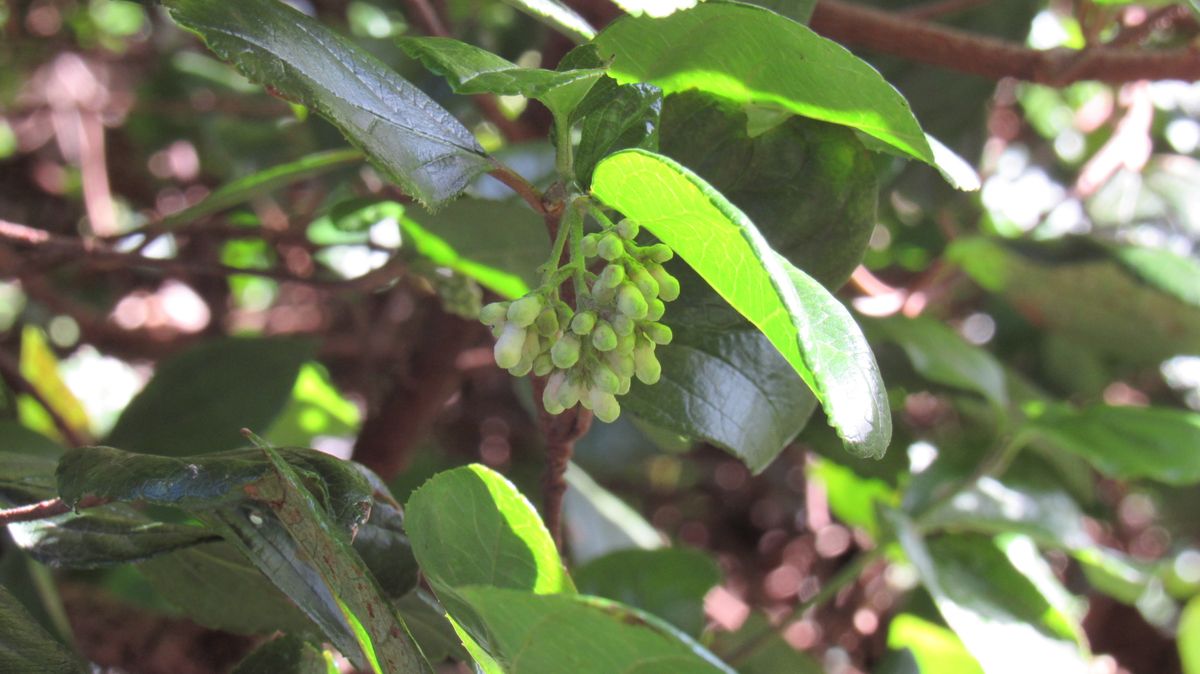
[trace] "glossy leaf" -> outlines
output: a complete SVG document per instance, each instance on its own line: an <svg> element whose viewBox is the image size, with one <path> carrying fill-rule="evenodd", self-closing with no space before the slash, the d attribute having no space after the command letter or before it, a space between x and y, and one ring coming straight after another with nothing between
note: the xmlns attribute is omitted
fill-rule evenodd
<svg viewBox="0 0 1200 674"><path fill-rule="evenodd" d="M474 177L493 168L489 160L470 132L427 96L360 47L333 32L315 20L275 0L245 0L232 5L214 0L167 0L163 3L176 23L199 35L216 54L232 63L250 79L267 85L273 93L311 108L339 127L349 140L416 199L435 206L456 197Z"/></svg>
<svg viewBox="0 0 1200 674"><path fill-rule="evenodd" d="M313 620L338 649L359 667L379 674L394 672L432 672L396 609L350 544L348 531L305 486L302 476L275 449L262 446L273 472L246 491L261 504L244 504L221 509L211 519L229 528L229 539Z"/></svg>
<svg viewBox="0 0 1200 674"><path fill-rule="evenodd" d="M697 89L739 102L770 106L804 116L853 127L876 137L923 161L933 163L933 154L905 99L871 67L837 44L817 35L805 26L762 8L732 3L708 2L661 19L629 16L615 21L594 40L603 57L613 59L608 72L621 83L646 82L659 86L666 93Z"/></svg>
<svg viewBox="0 0 1200 674"><path fill-rule="evenodd" d="M309 340L292 338L223 338L208 341L163 361L149 383L128 405L105 440L107 444L131 451L172 456L183 456L231 449L246 444L238 429L245 428L268 428L290 399L301 365L312 356L315 345Z"/></svg>
<svg viewBox="0 0 1200 674"><path fill-rule="evenodd" d="M1110 476L1123 479L1147 478L1174 485L1189 485L1200 481L1200 455L1195 451L1200 445L1200 413L1166 408L1146 407L1124 407L1097 405L1078 410L1063 406L1048 407L1031 422L1036 432L1058 446L1082 456L1100 471Z"/></svg>
<svg viewBox="0 0 1200 674"><path fill-rule="evenodd" d="M412 494L406 507L407 529L418 564L436 588L453 588L469 585L486 585L544 593L574 592L574 587L564 568L554 543L536 511L526 498L501 475L481 465L476 464L437 474Z"/></svg>
<svg viewBox="0 0 1200 674"><path fill-rule="evenodd" d="M1015 671L1047 671L1083 673L1089 671L1081 646L1073 640L1075 627L1064 623L1035 585L1013 566L988 538L962 536L938 538L927 545L910 523L894 515L892 521L900 544L944 618L987 674L997 674Z"/></svg>
<svg viewBox="0 0 1200 674"><path fill-rule="evenodd" d="M557 71L521 67L488 51L454 39L441 37L406 37L399 40L399 44L408 55L418 60L433 72L446 78L457 94L480 94L519 95L540 100L559 118L566 119L604 72L600 69L588 69Z"/></svg>
<svg viewBox="0 0 1200 674"><path fill-rule="evenodd" d="M158 226L169 229L187 224L269 193L281 187L339 169L361 163L365 158L360 151L349 149L340 149L310 154L288 163L271 167L221 185L200 202L163 218Z"/></svg>
<svg viewBox="0 0 1200 674"><path fill-rule="evenodd" d="M847 310L815 281L774 252L746 216L693 173L665 157L638 150L627 150L608 157L596 167L592 191L606 204L632 218L670 246L733 307L761 330L824 404L827 415L849 451L859 456L881 457L891 437L891 420L882 384L870 349Z"/></svg>
<svg viewBox="0 0 1200 674"><path fill-rule="evenodd" d="M695 172L746 214L776 251L831 290L841 287L862 260L877 219L878 184L874 161L853 132L839 126L782 113L770 118L770 126L751 134L751 116L764 117L764 111L696 91L668 95L663 105L660 151Z"/></svg>
<svg viewBox="0 0 1200 674"><path fill-rule="evenodd" d="M90 670L81 660L43 629L38 624L20 604L7 588L0 586L0 671L11 672L33 672L51 674L87 674Z"/></svg>
<svg viewBox="0 0 1200 674"><path fill-rule="evenodd" d="M474 609L486 626L488 651L508 674L539 674L545 672L569 671L579 674L608 674L612 672L634 672L652 674L733 673L698 644L651 617L623 606L597 598L577 595L542 595L516 590L484 586L459 587L457 594Z"/></svg>
<svg viewBox="0 0 1200 674"><path fill-rule="evenodd" d="M958 264L981 286L1002 296L1033 324L1125 362L1154 365L1174 355L1200 352L1200 306L1182 300L1172 288L1177 284L1194 283L1183 276L1170 284L1152 285L1105 249L1081 241L1067 240L1055 244L1005 243L982 238L957 239L948 250L948 258Z"/></svg>
<svg viewBox="0 0 1200 674"><path fill-rule="evenodd" d="M509 5L533 17L548 26L562 33L576 42L582 42L592 39L596 34L596 30L581 16L568 6L558 0L503 0Z"/></svg>
<svg viewBox="0 0 1200 674"><path fill-rule="evenodd" d="M284 635L261 645L235 666L230 674L337 674L338 670L332 653L319 650L301 639L290 635Z"/></svg>
<svg viewBox="0 0 1200 674"><path fill-rule="evenodd" d="M633 548L652 550L664 546L663 536L638 512L602 486L575 463L570 463L566 472L567 491L564 497L564 520L572 558L576 564L582 564L611 552Z"/></svg>
<svg viewBox="0 0 1200 674"><path fill-rule="evenodd" d="M652 85L642 84L620 85L605 96L603 103L583 117L580 127L580 140L574 155L574 173L583 185L589 184L592 171L602 158L616 151L629 148L658 149L659 121L662 110L663 98L661 90Z"/></svg>
<svg viewBox="0 0 1200 674"><path fill-rule="evenodd" d="M581 593L605 597L651 613L669 622L692 636L698 636L705 624L703 601L706 593L721 581L721 573L714 560L699 551L685 548L665 548L656 550L623 550L598 558L577 569L574 578Z"/></svg>
<svg viewBox="0 0 1200 674"><path fill-rule="evenodd" d="M949 327L932 319L921 317L913 319L895 316L872 322L888 340L895 342L904 350L916 371L931 381L953 387L978 393L994 404L1004 406L1008 401L1004 368L989 352L967 342Z"/></svg>
<svg viewBox="0 0 1200 674"><path fill-rule="evenodd" d="M88 569L130 562L139 562L174 550L220 539L213 531L200 527L166 523L153 520L130 507L114 505L101 509L95 509L44 520L8 525L15 543L35 559L50 566L77 569Z"/></svg>

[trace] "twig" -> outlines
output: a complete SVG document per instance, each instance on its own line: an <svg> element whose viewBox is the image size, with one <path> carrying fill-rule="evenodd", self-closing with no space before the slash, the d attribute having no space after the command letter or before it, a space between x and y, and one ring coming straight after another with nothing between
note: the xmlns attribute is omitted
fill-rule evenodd
<svg viewBox="0 0 1200 674"><path fill-rule="evenodd" d="M488 174L507 186L520 196L537 212L543 215L547 215L547 205L542 194L522 176L505 166L499 166Z"/></svg>
<svg viewBox="0 0 1200 674"><path fill-rule="evenodd" d="M896 14L910 19L927 21L989 4L992 0L933 0L921 5L897 11Z"/></svg>
<svg viewBox="0 0 1200 674"><path fill-rule="evenodd" d="M47 412L55 426L67 442L76 447L89 444L89 439L72 426L47 399L38 388L21 373L19 363L6 352L0 351L0 375L15 392L27 394L32 398Z"/></svg>
<svg viewBox="0 0 1200 674"><path fill-rule="evenodd" d="M0 510L0 526L16 523L41 520L73 512L73 509L58 497L8 509ZM110 503L110 499L98 497L89 496L81 499L74 510L86 509L100 506Z"/></svg>
<svg viewBox="0 0 1200 674"><path fill-rule="evenodd" d="M1200 51L1190 48L1148 51L1098 46L1079 51L1065 50L1035 50L1004 41L836 0L820 0L809 24L816 32L847 45L865 48L923 63L992 79L1010 77L1053 86L1063 86L1076 81L1093 80L1116 83L1148 79L1176 79L1190 81L1200 80Z"/></svg>

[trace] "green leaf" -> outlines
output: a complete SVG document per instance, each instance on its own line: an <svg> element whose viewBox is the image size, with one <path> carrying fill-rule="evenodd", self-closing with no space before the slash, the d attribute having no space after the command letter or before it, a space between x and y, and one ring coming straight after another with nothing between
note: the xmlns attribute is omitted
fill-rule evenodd
<svg viewBox="0 0 1200 674"><path fill-rule="evenodd" d="M503 476L481 465L474 464L437 474L411 495L406 508L406 527L419 565L436 589L475 585L492 585L498 587L525 590L539 594L573 592L574 586L565 571L555 545L533 506Z"/></svg>
<svg viewBox="0 0 1200 674"><path fill-rule="evenodd" d="M1177 637L1177 641L1184 674L1200 674L1200 597L1195 597L1187 604L1180 617Z"/></svg>
<svg viewBox="0 0 1200 674"><path fill-rule="evenodd" d="M284 635L261 645L235 666L231 674L335 674L339 672L331 652L319 650L301 639L290 635Z"/></svg>
<svg viewBox="0 0 1200 674"><path fill-rule="evenodd" d="M0 419L0 452L6 452L26 454L33 456L56 457L63 451L63 447L45 435L32 430L13 420Z"/></svg>
<svg viewBox="0 0 1200 674"><path fill-rule="evenodd" d="M541 219L523 203L461 199L434 214L411 209L401 221L403 232L418 254L477 281L482 285L507 298L518 298L540 283L535 269L549 257L550 245Z"/></svg>
<svg viewBox="0 0 1200 674"><path fill-rule="evenodd" d="M1070 550L1081 550L1095 546L1083 523L1083 513L1073 499L1061 487L1034 485L1010 486L992 478L982 478L971 487L955 495L952 499L922 516L922 526L927 530L968 531L993 534L1020 533L1034 538L1038 543L1049 547Z"/></svg>
<svg viewBox="0 0 1200 674"><path fill-rule="evenodd" d="M875 538L880 533L876 514L879 503L893 507L900 504L900 497L895 489L882 480L862 477L849 468L823 458L811 462L806 469L807 475L823 485L831 512L842 522L862 529Z"/></svg>
<svg viewBox="0 0 1200 674"><path fill-rule="evenodd" d="M427 659L432 663L437 664L451 657L465 661L470 657L465 651L461 642L447 616L444 608L431 596L419 588L396 601L397 607Z"/></svg>
<svg viewBox="0 0 1200 674"><path fill-rule="evenodd" d="M163 218L158 226L169 229L184 225L266 194L284 186L362 162L365 158L361 152L351 149L341 149L310 154L292 162L268 168L224 184L215 190L200 202Z"/></svg>
<svg viewBox="0 0 1200 674"><path fill-rule="evenodd" d="M243 634L269 634L280 630L295 634L318 634L316 627L296 606L291 600L229 543L208 543L172 552L143 562L138 568L157 593L195 622L211 628ZM237 606L237 611L231 611L230 606Z"/></svg>
<svg viewBox="0 0 1200 674"><path fill-rule="evenodd" d="M164 0L164 4L174 21L200 36L218 56L235 64L244 75L269 87L276 94L311 108L333 123L378 166L418 200L436 206L458 195L474 177L494 167L470 132L431 99L364 50L311 18L275 0L246 0L233 4L212 0Z"/></svg>
<svg viewBox="0 0 1200 674"><path fill-rule="evenodd" d="M59 374L59 362L44 333L36 326L26 325L21 332L21 347L19 367L21 376L29 382L70 428L86 438L90 435L90 423L86 411ZM18 400L19 417L23 425L56 439L61 439L61 434L56 424L39 402L27 395L19 395Z"/></svg>
<svg viewBox="0 0 1200 674"><path fill-rule="evenodd" d="M575 175L582 185L587 186L596 165L602 158L616 151L629 148L658 149L659 123L663 101L662 92L656 86L643 84L615 86L613 92L607 92L603 102L585 116L580 126L580 140L574 156Z"/></svg>
<svg viewBox="0 0 1200 674"><path fill-rule="evenodd" d="M671 345L656 352L663 369L660 381L651 387L636 381L627 395L622 398L622 406L654 425L689 437L697 437L729 451L756 473L763 471L802 430L816 407L816 398L770 341L705 287L692 283L688 289L704 292L712 298L680 297L679 307L671 306L664 320L675 331Z"/></svg>
<svg viewBox="0 0 1200 674"><path fill-rule="evenodd" d="M666 93L697 89L739 102L769 106L804 116L853 127L880 139L921 160L933 163L933 154L905 99L871 67L837 44L823 38L804 26L760 7L729 3L707 2L665 18L625 17L614 22L594 40L604 58L612 58L609 74L621 83L646 82L659 86Z"/></svg>
<svg viewBox="0 0 1200 674"><path fill-rule="evenodd" d="M557 118L565 120L597 81L605 72L601 69L584 69L560 71L520 67L490 52L451 38L435 37L404 37L399 40L399 45L409 56L418 60L434 73L446 78L455 92L461 94L480 94L519 95L537 99L543 102Z"/></svg>
<svg viewBox="0 0 1200 674"><path fill-rule="evenodd" d="M57 456L51 455L42 456L4 451L0 451L0 502L11 504L27 504L52 498L56 495L55 470L58 460Z"/></svg>
<svg viewBox="0 0 1200 674"><path fill-rule="evenodd" d="M696 91L668 95L663 106L660 151L695 172L746 214L776 251L831 290L841 287L862 259L877 221L878 184L874 162L852 131L841 127L780 112L772 127L750 134L750 112L761 116L763 109L747 106Z"/></svg>
<svg viewBox="0 0 1200 674"><path fill-rule="evenodd" d="M906 353L914 369L930 381L977 393L997 406L1007 406L1008 399L1004 368L996 358L986 351L967 342L951 328L933 319L922 317L912 319L898 316L872 320L869 325L877 327L884 337L900 346Z"/></svg>
<svg viewBox="0 0 1200 674"><path fill-rule="evenodd" d="M38 625L37 621L25 610L7 588L0 586L0 671L57 674L75 673L87 674L90 670L79 658Z"/></svg>
<svg viewBox="0 0 1200 674"><path fill-rule="evenodd" d="M822 674L825 670L815 659L791 646L762 613L751 613L736 632L714 632L711 648L715 653L735 663L739 674ZM756 644L747 656L741 654L752 644ZM765 642L759 641L766 633Z"/></svg>
<svg viewBox="0 0 1200 674"><path fill-rule="evenodd" d="M664 17L678 11L689 9L695 6L701 0L613 0L617 5L628 14L635 16L646 16L654 18Z"/></svg>
<svg viewBox="0 0 1200 674"><path fill-rule="evenodd" d="M596 30L581 16L572 9L558 0L504 0L505 3L531 16L546 25L557 30L578 43L590 40L596 35Z"/></svg>
<svg viewBox="0 0 1200 674"><path fill-rule="evenodd" d="M324 633L357 667L381 674L385 672L431 672L430 664L423 657L394 605L388 600L363 561L352 548L345 525L333 517L304 484L302 476L274 448L262 447L274 472L247 490L260 504L245 503L220 510L208 518L229 528L229 540L321 627Z"/></svg>
<svg viewBox="0 0 1200 674"><path fill-rule="evenodd" d="M242 428L268 428L289 401L302 364L312 356L315 346L311 340L291 338L221 338L208 341L163 361L147 386L128 405L105 440L107 444L132 451L170 456L182 456L231 449L246 444L238 430Z"/></svg>
<svg viewBox="0 0 1200 674"><path fill-rule="evenodd" d="M720 569L710 557L696 550L681 548L665 548L656 550L622 550L594 560L576 570L575 581L581 593L605 597L651 613L669 622L691 636L698 636L705 625L704 597L721 579Z"/></svg>
<svg viewBox="0 0 1200 674"><path fill-rule="evenodd" d="M568 466L566 473L567 490L564 499L564 518L572 558L576 564L582 564L608 553L629 548L652 549L660 548L665 544L662 535L638 512L602 486L576 464L572 462Z"/></svg>
<svg viewBox="0 0 1200 674"><path fill-rule="evenodd" d="M88 569L129 562L139 562L174 550L220 539L215 533L202 527L166 523L153 520L131 507L120 505L31 522L10 524L9 529L15 543L38 561L50 566L74 569Z"/></svg>
<svg viewBox="0 0 1200 674"><path fill-rule="evenodd" d="M1136 246L1118 246L1114 245L1109 247L1110 253L1141 280L1168 294L1190 305L1200 307L1200 261L1191 257L1186 257L1165 249Z"/></svg>
<svg viewBox="0 0 1200 674"><path fill-rule="evenodd" d="M1155 365L1174 355L1200 353L1200 306L1178 297L1181 284L1197 284L1187 275L1175 276L1165 267L1158 285L1147 283L1143 272L1133 273L1125 260L1115 259L1112 252L1082 240L1066 240L1055 243L1007 243L981 238L957 239L948 250L947 258L961 266L979 285L1000 295L1033 324L1048 331L1059 333L1082 345L1126 363Z"/></svg>
<svg viewBox="0 0 1200 674"><path fill-rule="evenodd" d="M697 176L668 158L639 150L626 150L604 159L594 173L592 192L602 201L637 222L674 249L727 302L761 330L820 399L832 424L849 452L864 457L882 457L891 437L891 420L884 389L868 345L847 310L819 284L773 251L746 216Z"/></svg>
<svg viewBox="0 0 1200 674"><path fill-rule="evenodd" d="M290 400L265 435L275 446L312 446L314 439L319 436L355 437L361 422L358 408L338 391L325 369L311 361L301 366Z"/></svg>
<svg viewBox="0 0 1200 674"><path fill-rule="evenodd" d="M888 647L897 650L905 649L910 652L918 665L920 674L985 674L978 662L964 646L962 642L952 631L911 614L901 614L892 619L888 634Z"/></svg>
<svg viewBox="0 0 1200 674"><path fill-rule="evenodd" d="M353 542L353 546L371 571L388 597L397 598L407 595L418 585L418 569L411 545L404 530L404 518L398 507L377 498L372 505L370 518L360 526Z"/></svg>
<svg viewBox="0 0 1200 674"><path fill-rule="evenodd" d="M1064 620L1034 583L1024 576L989 539L969 536L942 537L926 544L911 523L893 512L890 516L900 544L944 618L986 672L1043 671L1082 673L1089 671L1081 646L1075 642L1076 628Z"/></svg>
<svg viewBox="0 0 1200 674"><path fill-rule="evenodd" d="M579 674L609 674L613 672L637 672L641 674L733 673L699 645L650 616L602 599L577 595L546 595L488 586L470 586L457 589L457 594L475 610L487 627L486 647L508 674L540 674L546 672L573 672Z"/></svg>
<svg viewBox="0 0 1200 674"><path fill-rule="evenodd" d="M1056 445L1082 456L1104 474L1121 479L1147 478L1173 485L1189 485L1200 481L1200 454L1195 449L1200 446L1200 414L1188 411L1154 407L1141 408L1098 405L1077 410L1057 405L1042 410L1031 423L1033 430Z"/></svg>

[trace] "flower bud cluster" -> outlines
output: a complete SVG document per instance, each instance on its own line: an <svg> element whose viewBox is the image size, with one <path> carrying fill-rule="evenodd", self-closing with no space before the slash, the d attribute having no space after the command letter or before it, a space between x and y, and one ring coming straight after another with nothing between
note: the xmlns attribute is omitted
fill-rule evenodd
<svg viewBox="0 0 1200 674"><path fill-rule="evenodd" d="M673 332L661 322L666 303L679 297L679 282L661 266L674 255L668 246L661 243L645 247L635 244L639 226L627 219L605 231L584 236L579 243L585 264L605 263L599 274L587 273L585 285L577 290L575 310L557 298L556 289L542 288L512 302L496 302L482 308L479 319L498 337L493 354L498 365L517 377L530 373L547 377L542 403L548 412L555 415L580 403L606 423L616 419L621 409L615 397L629 392L634 377L646 384L656 384L662 371L654 349L671 341Z"/></svg>

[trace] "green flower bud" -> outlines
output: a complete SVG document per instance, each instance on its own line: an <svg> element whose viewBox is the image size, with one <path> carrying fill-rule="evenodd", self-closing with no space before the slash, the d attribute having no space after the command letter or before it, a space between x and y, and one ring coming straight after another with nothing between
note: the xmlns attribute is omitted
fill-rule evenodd
<svg viewBox="0 0 1200 674"><path fill-rule="evenodd" d="M622 377L620 380L620 385L616 394L617 395L624 395L628 393L631 387L632 380L631 377Z"/></svg>
<svg viewBox="0 0 1200 674"><path fill-rule="evenodd" d="M550 307L546 307L541 312L536 319L535 324L537 332L543 336L549 337L556 333L560 327L556 311Z"/></svg>
<svg viewBox="0 0 1200 674"><path fill-rule="evenodd" d="M533 367L533 360L525 357L522 357L514 367L508 368L508 372L515 377L522 377L530 373Z"/></svg>
<svg viewBox="0 0 1200 674"><path fill-rule="evenodd" d="M575 312L571 307L561 300L556 300L554 304L557 319L560 326L566 326L570 324Z"/></svg>
<svg viewBox="0 0 1200 674"><path fill-rule="evenodd" d="M604 361L620 378L627 379L635 375L635 367L634 358L627 353L622 353L618 351L613 351L605 354Z"/></svg>
<svg viewBox="0 0 1200 674"><path fill-rule="evenodd" d="M638 288L643 294L647 301L658 296L659 292L659 285L652 275L647 272L644 268L639 267L629 274L629 278Z"/></svg>
<svg viewBox="0 0 1200 674"><path fill-rule="evenodd" d="M615 289L626 279L626 273L624 267L619 264L609 264L604 269L598 278L597 282L602 288L609 289Z"/></svg>
<svg viewBox="0 0 1200 674"><path fill-rule="evenodd" d="M667 345L672 341L673 333L669 327L661 323L650 322L642 326L643 332L647 338L656 344L663 345Z"/></svg>
<svg viewBox="0 0 1200 674"><path fill-rule="evenodd" d="M637 344L637 333L631 333L627 335L620 335L618 338L618 343L616 351L619 353L628 355L632 353Z"/></svg>
<svg viewBox="0 0 1200 674"><path fill-rule="evenodd" d="M559 370L552 373L547 380L546 385L543 391L542 400L543 406L549 414L560 414L565 408L561 403L562 393L562 389L568 379L565 371Z"/></svg>
<svg viewBox="0 0 1200 674"><path fill-rule="evenodd" d="M680 285L678 280L672 275L660 264L647 265L647 272L658 282L658 297L667 302L673 301L678 298L680 291Z"/></svg>
<svg viewBox="0 0 1200 674"><path fill-rule="evenodd" d="M561 337L551 348L550 353L554 366L564 369L570 368L579 360L580 352L580 340L574 335L568 334Z"/></svg>
<svg viewBox="0 0 1200 674"><path fill-rule="evenodd" d="M629 336L634 333L635 325L634 321L629 317L623 314L617 314L611 321L614 331L621 337Z"/></svg>
<svg viewBox="0 0 1200 674"><path fill-rule="evenodd" d="M651 321L657 321L662 318L665 312L665 305L663 301L657 298L653 298L648 303L648 312L647 310L646 320Z"/></svg>
<svg viewBox="0 0 1200 674"><path fill-rule="evenodd" d="M551 356L547 353L541 353L533 362L533 373L537 376L547 376L554 368L553 362Z"/></svg>
<svg viewBox="0 0 1200 674"><path fill-rule="evenodd" d="M616 233L621 237L628 240L632 240L636 238L640 230L640 226L635 222L628 219L624 219L616 225Z"/></svg>
<svg viewBox="0 0 1200 674"><path fill-rule="evenodd" d="M626 282L617 290L617 306L619 311L630 318L635 320L639 320L644 318L648 310L648 306L644 295L634 284Z"/></svg>
<svg viewBox="0 0 1200 674"><path fill-rule="evenodd" d="M589 393L588 398L590 403L590 407L593 411L596 417L603 422L610 423L614 421L619 417L620 411L620 406L613 394L604 392L597 389L592 389Z"/></svg>
<svg viewBox="0 0 1200 674"><path fill-rule="evenodd" d="M618 337L610 323L601 319L597 321L591 334L592 345L599 351L606 352L615 349L618 343Z"/></svg>
<svg viewBox="0 0 1200 674"><path fill-rule="evenodd" d="M575 315L570 325L571 332L581 336L589 334L592 330L596 323L596 316L595 312L589 311L585 311Z"/></svg>
<svg viewBox="0 0 1200 674"><path fill-rule="evenodd" d="M494 347L494 355L495 361L499 367L506 369L514 367L520 362L527 332L524 328L510 322L503 329Z"/></svg>
<svg viewBox="0 0 1200 674"><path fill-rule="evenodd" d="M543 304L542 298L536 295L527 295L511 303L509 307L507 313L508 320L520 327L524 328L530 326L537 318L542 310Z"/></svg>
<svg viewBox="0 0 1200 674"><path fill-rule="evenodd" d="M537 331L533 330L527 330L526 337L522 347L522 360L529 360L531 368L533 360L539 356L544 351L541 337Z"/></svg>
<svg viewBox="0 0 1200 674"><path fill-rule="evenodd" d="M559 390L559 396L558 401L565 410L573 407L580 402L582 391L579 381L568 372L564 372L565 380Z"/></svg>
<svg viewBox="0 0 1200 674"><path fill-rule="evenodd" d="M616 393L620 386L620 379L615 372L603 364L599 364L591 373L591 381L593 388L612 394Z"/></svg>
<svg viewBox="0 0 1200 674"><path fill-rule="evenodd" d="M597 255L598 243L602 234L596 233L591 233L584 236L581 241L581 251L585 257L594 257Z"/></svg>
<svg viewBox="0 0 1200 674"><path fill-rule="evenodd" d="M645 384L650 385L657 383L661 376L661 365L655 355L652 345L646 344L637 348L634 352L635 372L638 379Z"/></svg>
<svg viewBox="0 0 1200 674"><path fill-rule="evenodd" d="M670 247L663 243L659 243L648 247L646 251L646 259L658 263L665 263L673 258L674 254Z"/></svg>
<svg viewBox="0 0 1200 674"><path fill-rule="evenodd" d="M597 251L600 257L611 262L620 258L625 254L624 245L620 237L610 232L603 235L598 244Z"/></svg>
<svg viewBox="0 0 1200 674"><path fill-rule="evenodd" d="M479 318L482 323L490 327L495 327L507 321L507 313L509 306L509 302L494 302L483 307L480 311Z"/></svg>

